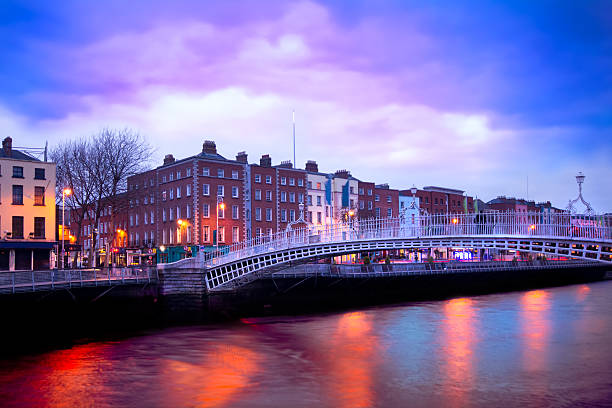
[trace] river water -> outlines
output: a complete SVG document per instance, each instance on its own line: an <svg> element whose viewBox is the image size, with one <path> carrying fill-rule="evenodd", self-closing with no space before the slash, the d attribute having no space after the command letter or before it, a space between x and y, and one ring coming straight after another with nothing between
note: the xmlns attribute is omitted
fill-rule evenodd
<svg viewBox="0 0 612 408"><path fill-rule="evenodd" d="M607 406L612 405L612 280L563 287L396 305L309 316L252 318L225 324L194 326L151 331L117 341L91 342L66 349L0 361L0 407L72 407L88 406L201 407L233 406L242 407L355 407L386 406L390 407Z"/></svg>

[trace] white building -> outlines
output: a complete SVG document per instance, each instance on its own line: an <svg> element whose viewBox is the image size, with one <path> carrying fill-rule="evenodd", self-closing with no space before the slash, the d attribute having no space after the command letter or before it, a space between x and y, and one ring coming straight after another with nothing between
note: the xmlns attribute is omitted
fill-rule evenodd
<svg viewBox="0 0 612 408"><path fill-rule="evenodd" d="M400 192L399 197L399 214L402 227L407 228L414 227L418 226L419 214L419 197L404 193Z"/></svg>

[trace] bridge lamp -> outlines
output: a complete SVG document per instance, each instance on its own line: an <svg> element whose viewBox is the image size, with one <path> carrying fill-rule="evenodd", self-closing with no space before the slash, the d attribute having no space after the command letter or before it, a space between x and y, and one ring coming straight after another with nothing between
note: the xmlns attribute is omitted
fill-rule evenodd
<svg viewBox="0 0 612 408"><path fill-rule="evenodd" d="M534 229L535 231L535 225L533 224L531 224L529 228L533 231Z"/></svg>
<svg viewBox="0 0 612 408"><path fill-rule="evenodd" d="M456 225L458 223L458 219L457 218L453 218L452 221L452 223Z"/></svg>
<svg viewBox="0 0 612 408"><path fill-rule="evenodd" d="M73 193L72 192L71 188L64 188L62 191L62 259L62 264L61 262L62 269L64 269L65 249L64 250L65 242L65 197L70 195Z"/></svg>

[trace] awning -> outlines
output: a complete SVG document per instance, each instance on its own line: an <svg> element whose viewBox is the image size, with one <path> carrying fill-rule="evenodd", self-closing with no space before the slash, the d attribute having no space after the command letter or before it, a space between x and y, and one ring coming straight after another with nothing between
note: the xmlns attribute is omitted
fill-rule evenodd
<svg viewBox="0 0 612 408"><path fill-rule="evenodd" d="M58 243L57 242L41 241L10 241L0 241L0 249L51 249L55 247Z"/></svg>

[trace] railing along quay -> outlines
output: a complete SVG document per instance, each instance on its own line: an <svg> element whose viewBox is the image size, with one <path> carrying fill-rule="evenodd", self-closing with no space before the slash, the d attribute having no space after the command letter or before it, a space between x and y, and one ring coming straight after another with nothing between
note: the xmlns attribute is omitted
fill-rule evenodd
<svg viewBox="0 0 612 408"><path fill-rule="evenodd" d="M497 261L475 262L409 263L378 264L368 265L349 265L307 264L294 267L292 271L286 271L276 272L266 276L266 278L304 278L317 276L322 277L345 278L381 278L399 276L452 274L505 271L518 271L591 267L599 265L594 261L571 260L558 261L542 260L533 261Z"/></svg>
<svg viewBox="0 0 612 408"><path fill-rule="evenodd" d="M493 212L487 213L424 215L415 217L414 223L401 217L364 220L356 220L331 226L316 226L310 225L306 227L255 238L228 246L204 255L204 265L209 268L249 257L307 245L341 243L355 241L389 239L473 237L507 237L519 239L564 239L576 241L580 240L612 244L612 215L580 215L565 213L548 214L544 213L510 212Z"/></svg>
<svg viewBox="0 0 612 408"><path fill-rule="evenodd" d="M42 270L0 271L0 294L7 293L17 293L41 291L81 287L104 286L158 282L158 275L156 267L124 267L120 268L86 269Z"/></svg>

